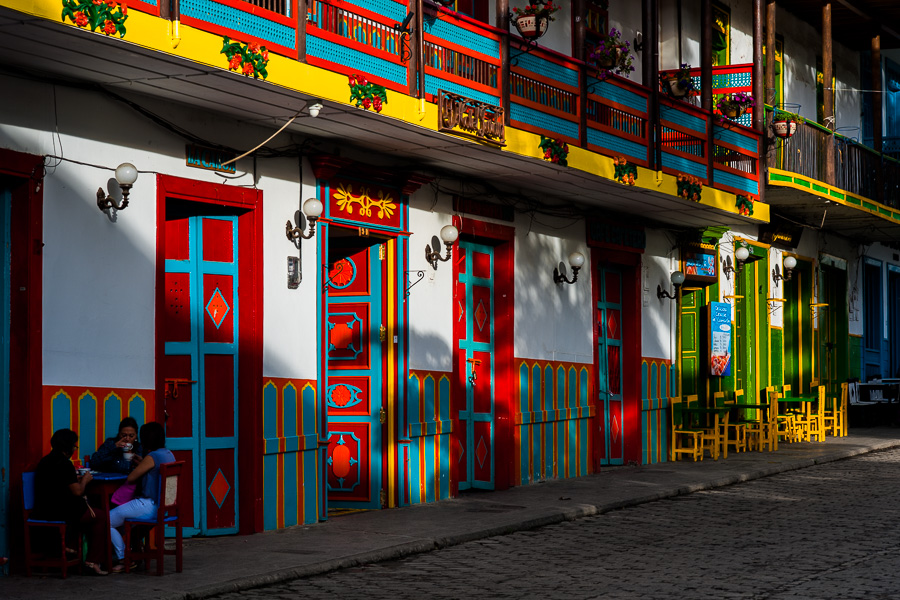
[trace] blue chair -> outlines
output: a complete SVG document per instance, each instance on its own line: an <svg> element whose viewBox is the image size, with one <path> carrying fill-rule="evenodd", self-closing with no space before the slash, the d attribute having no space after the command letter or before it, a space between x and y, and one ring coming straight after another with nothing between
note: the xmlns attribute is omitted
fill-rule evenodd
<svg viewBox="0 0 900 600"><path fill-rule="evenodd" d="M23 477L23 507L25 527L25 554L26 576L31 576L33 566L42 567L46 572L46 567L53 567L60 568L63 580L67 575L67 568L75 566L79 567L77 572L81 573L83 544L82 536L79 530L76 552L72 558L68 558L66 552L66 537L67 523L63 521L56 521L38 520L30 518L30 514L34 506L35 496L35 472L24 472ZM56 529L60 538L59 556L50 556L32 552L31 534L34 529Z"/></svg>
<svg viewBox="0 0 900 600"><path fill-rule="evenodd" d="M142 520L136 519L126 519L124 523L125 554L124 559L126 573L130 571L132 561L143 560L148 571L151 559L157 561L157 575L163 575L165 555L174 555L176 559L176 572L182 572L183 535L179 509L179 480L185 461L177 461L160 465L160 497L157 503L157 514L154 518ZM164 534L166 526L174 527L176 534L174 550L165 550ZM132 544L132 529L136 529L138 549L134 550ZM155 531L153 548L149 542L150 534Z"/></svg>

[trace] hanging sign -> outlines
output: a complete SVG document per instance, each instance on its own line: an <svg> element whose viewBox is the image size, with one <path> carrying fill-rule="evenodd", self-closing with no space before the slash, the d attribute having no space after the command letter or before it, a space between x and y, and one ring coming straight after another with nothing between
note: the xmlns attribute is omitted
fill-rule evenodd
<svg viewBox="0 0 900 600"><path fill-rule="evenodd" d="M685 276L686 285L690 285L690 282L709 285L718 282L718 257L716 247L711 244L691 244L682 247L682 271Z"/></svg>
<svg viewBox="0 0 900 600"><path fill-rule="evenodd" d="M731 372L731 359L732 355L731 348L731 304L722 302L710 302L711 351L710 356L710 375L715 376L729 376Z"/></svg>
<svg viewBox="0 0 900 600"><path fill-rule="evenodd" d="M443 132L452 133L480 141L500 146L505 146L505 131L504 112L503 108L440 90L438 94L439 118L438 129Z"/></svg>
<svg viewBox="0 0 900 600"><path fill-rule="evenodd" d="M236 167L233 161L235 157L234 153L217 149L194 145L187 145L185 150L186 160L186 166L191 167L229 173L236 173ZM227 166L222 164L228 162Z"/></svg>

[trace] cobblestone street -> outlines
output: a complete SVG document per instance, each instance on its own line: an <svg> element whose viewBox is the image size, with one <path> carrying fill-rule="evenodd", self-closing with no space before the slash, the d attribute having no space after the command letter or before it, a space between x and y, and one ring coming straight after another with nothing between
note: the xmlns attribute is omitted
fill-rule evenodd
<svg viewBox="0 0 900 600"><path fill-rule="evenodd" d="M473 542L396 561L368 565L270 587L220 596L222 600L241 598L482 598L879 598L900 598L900 509L900 450L890 450L794 471L741 484L655 502L535 530Z"/></svg>

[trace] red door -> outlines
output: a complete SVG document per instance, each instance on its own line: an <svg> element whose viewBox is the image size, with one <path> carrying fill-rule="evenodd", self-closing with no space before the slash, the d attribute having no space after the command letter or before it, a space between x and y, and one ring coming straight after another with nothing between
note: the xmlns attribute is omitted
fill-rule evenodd
<svg viewBox="0 0 900 600"><path fill-rule="evenodd" d="M167 205L165 225L165 269L163 319L164 356L161 367L165 388L164 407L166 418L167 447L187 465L182 475L184 507L185 533L210 535L236 533L238 529L237 409L238 361L238 221L236 216L205 216L197 213L202 205L174 202Z"/></svg>
<svg viewBox="0 0 900 600"><path fill-rule="evenodd" d="M383 298L383 271L381 253L386 246L376 245L336 253L331 263L327 287L326 345L327 381L324 397L328 418L327 448L325 462L329 508L382 508L383 444L382 427L386 420L383 401L385 360L383 332L386 321Z"/></svg>

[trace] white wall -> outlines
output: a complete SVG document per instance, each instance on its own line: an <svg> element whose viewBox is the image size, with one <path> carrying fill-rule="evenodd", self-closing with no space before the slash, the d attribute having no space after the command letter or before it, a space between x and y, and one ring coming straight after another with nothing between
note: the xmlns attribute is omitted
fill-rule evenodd
<svg viewBox="0 0 900 600"><path fill-rule="evenodd" d="M0 76L0 88L17 91L6 96L0 120L0 146L25 153L62 156L65 160L48 158L44 182L43 277L43 384L48 385L78 385L147 389L155 387L156 173L231 185L254 185L253 162L249 157L237 163L237 178L226 180L210 171L185 167L185 141L106 95ZM304 280L299 290L286 290L286 256L298 251L284 238L284 223L299 206L299 200L314 194L311 174L305 169L303 194L297 184L299 161L295 159L257 160L256 183L264 190L263 231L264 278L264 376L316 378L314 345L308 343L315 330L315 257L309 242L304 245ZM249 149L267 137L281 124L263 127L222 120L205 113L138 96L129 98L213 143ZM97 187L115 191L114 168L124 161L132 162L141 172L130 195L130 205L116 215L114 223L96 208ZM288 134L274 141L286 143Z"/></svg>
<svg viewBox="0 0 900 600"><path fill-rule="evenodd" d="M671 294L674 290L670 278L672 272L680 268L679 256L676 250L674 237L669 232L647 229L647 245L642 258L642 281L641 285L642 325L642 356L670 360L675 360L675 331L677 318L675 301L657 297L657 285L661 286Z"/></svg>

